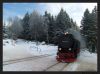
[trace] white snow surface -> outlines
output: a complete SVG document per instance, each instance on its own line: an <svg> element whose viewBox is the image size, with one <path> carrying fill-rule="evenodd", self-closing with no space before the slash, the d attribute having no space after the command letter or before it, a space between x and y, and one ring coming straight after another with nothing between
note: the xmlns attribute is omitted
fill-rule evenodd
<svg viewBox="0 0 100 74"><path fill-rule="evenodd" d="M87 62L97 64L97 53L89 53L91 52L84 50L86 51L81 51L79 56L78 59L79 60L84 61L82 62Z"/></svg>
<svg viewBox="0 0 100 74"><path fill-rule="evenodd" d="M26 61L18 63L7 65L3 66L3 70L6 71L41 71L45 69L45 68L51 64L57 63L56 59L55 59L57 51L57 46L52 45L48 45L41 43L40 42L38 46L37 47L36 42L31 41L27 41L20 39L18 39L16 43L14 44L16 45L12 45L11 40L12 39L6 39L4 40L3 41L3 62L6 61L17 59L22 58L34 56L38 56L48 54L52 54L52 56L51 57L47 57L39 59L39 60ZM97 54L95 53L91 53L87 51L81 51L76 62L72 63L69 65L67 65L69 66L62 71L78 71L77 69L81 64L85 62L86 63L90 63L98 65L97 64ZM8 40L8 44L7 42ZM38 47L38 51L37 49ZM38 62L38 66L37 64Z"/></svg>
<svg viewBox="0 0 100 74"><path fill-rule="evenodd" d="M10 39L5 39L7 40L3 40L3 44L6 44L4 45L3 46L3 61L12 60L22 58L28 57L36 55L40 55L51 54L56 54L57 50L57 46L46 45L42 45L40 42L39 45L35 45L37 44L35 42L27 41L20 39L18 39L16 43L13 45L12 44ZM5 42L9 41L8 42L8 43Z"/></svg>

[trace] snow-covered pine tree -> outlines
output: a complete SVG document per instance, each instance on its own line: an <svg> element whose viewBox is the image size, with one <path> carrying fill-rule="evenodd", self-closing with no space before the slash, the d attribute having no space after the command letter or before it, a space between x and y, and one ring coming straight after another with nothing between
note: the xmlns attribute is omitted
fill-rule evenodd
<svg viewBox="0 0 100 74"><path fill-rule="evenodd" d="M21 37L25 39L29 39L30 35L29 37L29 16L28 12L27 12L22 20L23 31Z"/></svg>
<svg viewBox="0 0 100 74"><path fill-rule="evenodd" d="M91 25L90 30L91 42L90 40L91 46L91 50L92 48L91 52L95 52L97 48L96 44L97 46L97 9L96 5L92 11L91 16L90 14L91 20Z"/></svg>
<svg viewBox="0 0 100 74"><path fill-rule="evenodd" d="M96 45L97 39L96 41L97 37L97 34L96 36L97 33L96 34L97 29L97 20L96 16L94 16L97 12L94 13L95 9L94 8L91 14L87 8L84 13L84 15L82 19L81 24L82 25L81 28L81 32L84 37L85 37L86 41L87 48L89 48L89 51L94 52L95 52Z"/></svg>
<svg viewBox="0 0 100 74"><path fill-rule="evenodd" d="M49 44L49 37L48 30L49 24L48 26L49 23L48 14L46 10L44 15L45 21L43 22L47 25L46 36L46 40L44 40L48 43L46 44Z"/></svg>
<svg viewBox="0 0 100 74"><path fill-rule="evenodd" d="M3 28L3 38L7 38L7 30L5 22L4 21Z"/></svg>
<svg viewBox="0 0 100 74"><path fill-rule="evenodd" d="M90 13L88 9L86 9L84 13L84 15L81 21L81 29L82 37L83 35L86 40L86 44L88 48L88 43L89 39L88 41L89 35L89 28L91 19L90 18Z"/></svg>
<svg viewBox="0 0 100 74"><path fill-rule="evenodd" d="M60 30L62 32L67 29L72 27L71 26L69 15L65 12L67 11L65 11L62 9L61 9L57 16L56 20L57 30Z"/></svg>
<svg viewBox="0 0 100 74"><path fill-rule="evenodd" d="M46 18L45 21L48 27L48 39L49 41L48 42L52 43L52 38L54 37L55 29L55 21L53 15L52 17L50 13L46 13L48 12L46 10L45 13L44 17Z"/></svg>
<svg viewBox="0 0 100 74"><path fill-rule="evenodd" d="M46 39L46 35L47 25L43 22L45 21L44 17L40 15L37 11L33 11L33 12L30 16L29 22L30 28L30 34L32 39L38 41L46 40L45 37Z"/></svg>
<svg viewBox="0 0 100 74"><path fill-rule="evenodd" d="M76 21L75 23L71 17L70 21L71 23L71 27L74 31L75 30L79 31L80 30L76 23Z"/></svg>

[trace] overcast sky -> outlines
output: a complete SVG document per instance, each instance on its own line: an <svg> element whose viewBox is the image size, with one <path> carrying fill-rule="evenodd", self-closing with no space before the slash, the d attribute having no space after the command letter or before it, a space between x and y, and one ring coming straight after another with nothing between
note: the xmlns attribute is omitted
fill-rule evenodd
<svg viewBox="0 0 100 74"><path fill-rule="evenodd" d="M84 13L85 9L88 8L90 12L91 12L95 5L96 7L97 5L97 3L3 3L3 23L5 20L6 24L7 22L8 17L13 17L17 16L21 18L23 18L23 16L24 16L26 12L32 13L33 10L37 10L39 13L43 15L45 11L47 11L53 15L55 16L56 15L59 13L61 8L62 8L68 13L71 18L73 18L74 21L76 21L77 25L80 26L80 22Z"/></svg>

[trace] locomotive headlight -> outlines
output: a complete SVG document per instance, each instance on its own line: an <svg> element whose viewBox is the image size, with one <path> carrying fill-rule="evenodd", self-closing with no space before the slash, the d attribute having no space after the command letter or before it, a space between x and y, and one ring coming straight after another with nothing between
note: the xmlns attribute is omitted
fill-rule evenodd
<svg viewBox="0 0 100 74"><path fill-rule="evenodd" d="M61 50L61 48L58 49Z"/></svg>
<svg viewBox="0 0 100 74"><path fill-rule="evenodd" d="M68 49L71 51L71 48Z"/></svg>

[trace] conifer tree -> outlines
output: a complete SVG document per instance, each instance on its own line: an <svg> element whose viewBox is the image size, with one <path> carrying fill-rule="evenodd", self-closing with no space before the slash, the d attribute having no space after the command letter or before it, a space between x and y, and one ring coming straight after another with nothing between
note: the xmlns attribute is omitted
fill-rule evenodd
<svg viewBox="0 0 100 74"><path fill-rule="evenodd" d="M62 9L61 9L57 16L56 20L57 30L60 30L62 32L69 28L71 28L71 24L69 16L66 12L67 11L65 11Z"/></svg>
<svg viewBox="0 0 100 74"><path fill-rule="evenodd" d="M28 12L27 12L22 20L23 31L22 34L22 38L27 39L29 39L29 16Z"/></svg>
<svg viewBox="0 0 100 74"><path fill-rule="evenodd" d="M97 11L96 7L95 7L92 12L91 14L87 8L86 11L85 10L84 15L81 22L82 26L81 27L81 32L84 37L86 40L87 49L88 47L91 52L95 52L96 48L97 40Z"/></svg>

